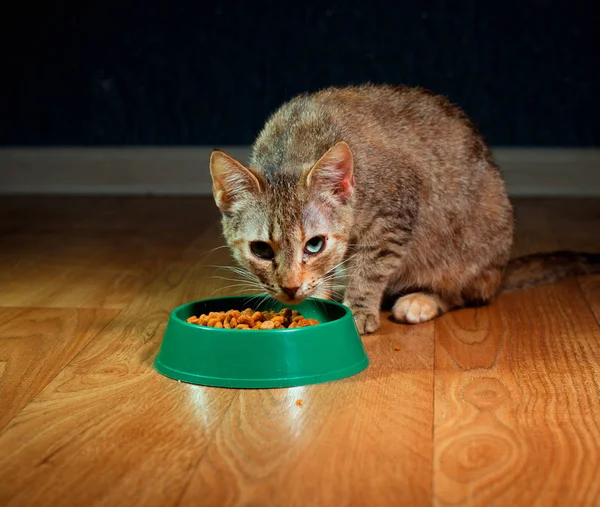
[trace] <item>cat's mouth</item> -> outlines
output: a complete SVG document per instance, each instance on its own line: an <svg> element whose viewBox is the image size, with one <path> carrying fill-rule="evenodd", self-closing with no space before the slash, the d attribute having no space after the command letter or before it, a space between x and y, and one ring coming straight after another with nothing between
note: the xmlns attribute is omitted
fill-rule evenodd
<svg viewBox="0 0 600 507"><path fill-rule="evenodd" d="M297 287L299 288L289 289L278 288L278 290L269 290L270 295L276 299L280 302L286 305L298 305L304 301L311 296L311 291L304 287Z"/></svg>
<svg viewBox="0 0 600 507"><path fill-rule="evenodd" d="M293 287L275 286L271 284L263 284L264 287L269 295L285 305L298 305L312 296L315 291L313 287L304 285L299 287Z"/></svg>
<svg viewBox="0 0 600 507"><path fill-rule="evenodd" d="M285 294L277 293L279 294L272 294L273 297L279 301L284 304L291 305L297 305L304 301L309 296L302 295L298 295L291 297Z"/></svg>

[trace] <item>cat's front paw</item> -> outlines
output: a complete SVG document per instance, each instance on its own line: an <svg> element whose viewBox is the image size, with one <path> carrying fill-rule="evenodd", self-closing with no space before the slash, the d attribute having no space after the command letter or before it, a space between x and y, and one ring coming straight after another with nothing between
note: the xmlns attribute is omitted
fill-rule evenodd
<svg viewBox="0 0 600 507"><path fill-rule="evenodd" d="M374 333L380 329L380 318L379 313L374 313L367 310L357 310L353 311L355 323L358 331L361 335L366 334Z"/></svg>
<svg viewBox="0 0 600 507"><path fill-rule="evenodd" d="M441 313L442 309L442 304L439 298L433 295L422 293L413 293L399 298L394 305L392 311L394 318L399 322L414 324L425 322L431 320Z"/></svg>

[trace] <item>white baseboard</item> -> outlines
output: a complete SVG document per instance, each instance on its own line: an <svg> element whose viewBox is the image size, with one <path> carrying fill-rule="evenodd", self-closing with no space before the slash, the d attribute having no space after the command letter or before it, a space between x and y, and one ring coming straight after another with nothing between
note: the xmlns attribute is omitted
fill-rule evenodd
<svg viewBox="0 0 600 507"><path fill-rule="evenodd" d="M212 147L145 148L141 147L111 148L76 148L0 148L0 194L144 195L210 195L211 189L208 161ZM513 196L600 196L600 149L585 149L507 148L499 147L492 151L504 175L509 193ZM220 148L241 161L247 161L250 149L244 146L225 146Z"/></svg>

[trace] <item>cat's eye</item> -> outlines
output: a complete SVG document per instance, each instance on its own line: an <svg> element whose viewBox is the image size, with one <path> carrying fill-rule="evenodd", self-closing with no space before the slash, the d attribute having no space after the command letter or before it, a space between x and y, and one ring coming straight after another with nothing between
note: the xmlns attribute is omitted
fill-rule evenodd
<svg viewBox="0 0 600 507"><path fill-rule="evenodd" d="M315 236L308 241L305 246L305 252L310 255L315 255L321 252L325 245L325 238L322 236Z"/></svg>
<svg viewBox="0 0 600 507"><path fill-rule="evenodd" d="M271 260L275 257L272 247L268 243L260 241L255 241L250 243L250 248L253 255L263 260Z"/></svg>

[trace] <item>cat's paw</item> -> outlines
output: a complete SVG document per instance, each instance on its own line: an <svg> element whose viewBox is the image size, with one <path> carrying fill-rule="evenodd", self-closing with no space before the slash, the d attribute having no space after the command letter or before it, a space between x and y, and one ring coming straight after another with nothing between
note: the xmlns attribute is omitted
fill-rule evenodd
<svg viewBox="0 0 600 507"><path fill-rule="evenodd" d="M357 310L353 312L354 316L354 320L358 331L361 335L366 334L374 333L380 329L380 318L379 313L373 313L366 310Z"/></svg>
<svg viewBox="0 0 600 507"><path fill-rule="evenodd" d="M412 324L416 324L428 321L436 317L442 310L442 304L438 297L423 293L414 293L402 297L397 300L392 309L393 316L397 321Z"/></svg>

